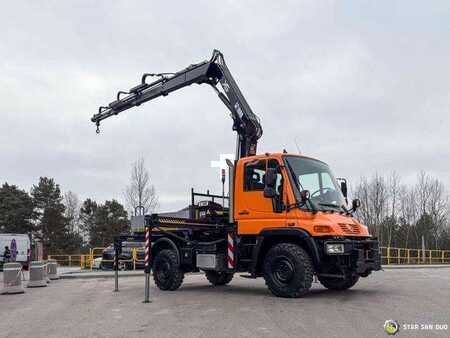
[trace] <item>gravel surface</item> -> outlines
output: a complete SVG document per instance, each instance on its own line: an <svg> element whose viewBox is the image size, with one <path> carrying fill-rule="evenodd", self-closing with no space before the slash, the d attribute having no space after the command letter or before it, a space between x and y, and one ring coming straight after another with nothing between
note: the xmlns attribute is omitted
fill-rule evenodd
<svg viewBox="0 0 450 338"><path fill-rule="evenodd" d="M302 299L284 299L271 296L262 279L252 280L237 277L226 287L211 287L203 275L187 275L183 286L176 292L163 292L155 288L152 279L150 292L152 303L143 305L144 283L143 276L122 278L119 282L121 292L113 293L114 279L108 278L59 280L44 288L26 289L26 294L12 295L0 295L0 337L246 337L388 337L382 328L386 319L394 319L400 323L400 331L395 337L450 337L450 330L420 330L420 324L445 324L450 326L450 269L403 269L378 272L360 282L352 289L345 292L332 292L315 283L310 294ZM407 323L418 324L419 330L406 330L402 326Z"/></svg>

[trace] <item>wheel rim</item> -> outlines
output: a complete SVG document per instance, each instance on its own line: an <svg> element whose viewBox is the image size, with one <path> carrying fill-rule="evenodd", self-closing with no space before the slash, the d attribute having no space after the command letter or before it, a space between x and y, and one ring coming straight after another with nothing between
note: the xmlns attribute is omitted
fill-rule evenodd
<svg viewBox="0 0 450 338"><path fill-rule="evenodd" d="M288 284L293 278L295 274L295 270L294 265L287 257L281 256L283 257L279 257L273 262L272 267L272 269L273 275L276 281L281 284Z"/></svg>
<svg viewBox="0 0 450 338"><path fill-rule="evenodd" d="M166 281L169 277L170 273L170 263L166 261L159 261L155 268L156 272L155 273L158 279L162 281Z"/></svg>

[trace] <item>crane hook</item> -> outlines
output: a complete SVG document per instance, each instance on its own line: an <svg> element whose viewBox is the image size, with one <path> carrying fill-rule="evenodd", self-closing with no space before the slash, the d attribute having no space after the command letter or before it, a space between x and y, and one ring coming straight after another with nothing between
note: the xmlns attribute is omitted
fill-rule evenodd
<svg viewBox="0 0 450 338"><path fill-rule="evenodd" d="M96 132L98 135L100 132L100 127L99 129L100 123L101 122L97 121L96 124L97 127Z"/></svg>

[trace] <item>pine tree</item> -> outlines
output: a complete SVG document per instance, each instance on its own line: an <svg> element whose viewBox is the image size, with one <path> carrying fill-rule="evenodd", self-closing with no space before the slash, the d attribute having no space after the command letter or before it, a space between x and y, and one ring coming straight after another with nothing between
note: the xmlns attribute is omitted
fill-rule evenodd
<svg viewBox="0 0 450 338"><path fill-rule="evenodd" d="M107 201L102 205L98 205L93 212L94 217L90 218L90 222L89 236L90 240L89 242L92 247L98 246L103 247L110 245L113 241L115 236L130 230L126 209L120 203L115 200Z"/></svg>
<svg viewBox="0 0 450 338"><path fill-rule="evenodd" d="M58 184L56 184L52 178L40 177L38 185L34 185L31 190L31 194L34 202L36 214L38 215L37 220L37 228L36 237L41 239L46 253L49 254L53 254L65 252L69 249L67 244L69 236L67 229L67 220L64 216L65 207L63 203L60 189Z"/></svg>
<svg viewBox="0 0 450 338"><path fill-rule="evenodd" d="M94 231L96 220L96 215L98 207L97 203L91 199L89 198L83 202L81 207L80 210L80 228L83 234L88 236L89 238L91 233L93 231Z"/></svg>
<svg viewBox="0 0 450 338"><path fill-rule="evenodd" d="M4 183L0 190L0 232L15 233L31 233L33 230L33 219L35 218L33 201L27 192L19 189L14 185L9 185L8 183Z"/></svg>

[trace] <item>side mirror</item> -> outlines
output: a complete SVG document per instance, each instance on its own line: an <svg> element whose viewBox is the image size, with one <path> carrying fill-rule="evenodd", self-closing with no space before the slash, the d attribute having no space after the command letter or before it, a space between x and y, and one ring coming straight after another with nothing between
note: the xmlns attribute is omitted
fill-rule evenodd
<svg viewBox="0 0 450 338"><path fill-rule="evenodd" d="M272 198L276 196L276 193L275 188L267 186L265 186L264 191L264 197L267 198Z"/></svg>
<svg viewBox="0 0 450 338"><path fill-rule="evenodd" d="M340 184L340 188L342 193L345 198L346 200L348 196L348 192L347 181L345 178L336 178L336 181Z"/></svg>
<svg viewBox="0 0 450 338"><path fill-rule="evenodd" d="M347 182L345 179L341 180L340 185L340 186L342 193L347 200L348 195L347 195L348 193Z"/></svg>
<svg viewBox="0 0 450 338"><path fill-rule="evenodd" d="M276 195L276 191L275 187L276 185L277 173L275 168L268 168L266 171L264 178L265 187L264 188L264 197L269 198L274 198Z"/></svg>
<svg viewBox="0 0 450 338"><path fill-rule="evenodd" d="M265 182L265 186L274 188L276 184L277 176L277 172L276 168L268 168L266 171L264 180Z"/></svg>
<svg viewBox="0 0 450 338"><path fill-rule="evenodd" d="M309 190L304 190L300 192L300 195L302 203L306 203L310 198L310 194Z"/></svg>
<svg viewBox="0 0 450 338"><path fill-rule="evenodd" d="M353 199L352 202L352 210L355 211L361 206L361 201L358 199Z"/></svg>

